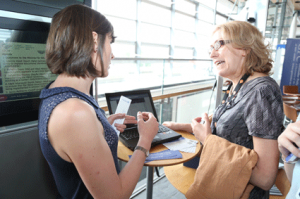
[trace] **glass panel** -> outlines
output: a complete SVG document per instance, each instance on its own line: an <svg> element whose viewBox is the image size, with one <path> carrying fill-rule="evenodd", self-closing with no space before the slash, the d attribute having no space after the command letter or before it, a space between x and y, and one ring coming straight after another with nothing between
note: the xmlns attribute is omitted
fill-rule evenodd
<svg viewBox="0 0 300 199"><path fill-rule="evenodd" d="M176 122L183 123L191 123L192 119L201 116L205 113L212 114L212 113L215 108L214 98L211 98L212 94L213 96L213 91L209 90L207 91L202 91L202 92L187 94L189 95L179 96L177 99L177 103L176 118L173 119L173 121L176 120Z"/></svg>
<svg viewBox="0 0 300 199"><path fill-rule="evenodd" d="M204 21L206 21L212 23L213 23L214 18L214 14L213 10L210 10L204 7L199 6L199 10L198 14L199 18L200 19Z"/></svg>
<svg viewBox="0 0 300 199"><path fill-rule="evenodd" d="M214 77L210 76L211 72L211 61L166 61L165 65L164 74L164 86L181 83L190 83L195 82L201 80L213 79Z"/></svg>
<svg viewBox="0 0 300 199"><path fill-rule="evenodd" d="M209 23L199 20L198 23L197 28L197 32L199 35L199 37L202 37L202 35L210 36L211 35L214 28L214 25L210 24L212 23Z"/></svg>
<svg viewBox="0 0 300 199"><path fill-rule="evenodd" d="M115 17L107 16L107 18L112 24L114 28L114 33L117 38L115 39L120 40L135 41L136 39L136 22L130 20L117 18Z"/></svg>
<svg viewBox="0 0 300 199"><path fill-rule="evenodd" d="M200 7L201 5L201 4L209 7L213 9L215 8L215 0L198 0L196 1L200 3Z"/></svg>
<svg viewBox="0 0 300 199"><path fill-rule="evenodd" d="M141 20L142 22L146 22L156 24L165 26L170 27L171 21L171 10L153 5L148 3L142 2L141 5L141 13L140 11Z"/></svg>
<svg viewBox="0 0 300 199"><path fill-rule="evenodd" d="M194 47L195 43L195 37L194 33L187 32L178 30L173 31L175 32L174 37L174 42L175 46L190 47Z"/></svg>
<svg viewBox="0 0 300 199"><path fill-rule="evenodd" d="M148 88L155 89L161 89L161 87L168 87L180 84L184 85L188 85L188 89L192 89L191 83L195 83L201 80L210 80L215 78L211 74L211 61L171 61L159 60L155 61L151 60L127 61L123 60L112 60L111 65L109 71L109 76L105 78L98 78L98 92L99 102L100 106L106 104L104 97L104 93L109 92L113 92L129 90L142 89ZM194 87L199 89L199 86ZM192 50L189 51L192 53Z"/></svg>
<svg viewBox="0 0 300 199"><path fill-rule="evenodd" d="M156 87L160 88L162 83L163 65L163 60L155 61L128 61L112 60L111 65L109 71L109 76L105 78L98 78L98 94L100 95L106 92L111 92L128 90L132 90L144 88Z"/></svg>
<svg viewBox="0 0 300 199"><path fill-rule="evenodd" d="M210 58L208 52L209 49L211 36L208 36L198 35L198 40L196 45L197 53L197 58L204 59L208 59Z"/></svg>
<svg viewBox="0 0 300 199"><path fill-rule="evenodd" d="M222 24L226 22L228 18L226 18L220 15L216 15L216 24L219 25L217 24Z"/></svg>
<svg viewBox="0 0 300 199"><path fill-rule="evenodd" d="M111 45L112 47L112 51L115 57L118 58L131 57L135 57L135 43L131 43L119 42L117 40Z"/></svg>
<svg viewBox="0 0 300 199"><path fill-rule="evenodd" d="M186 0L185 1L181 0L180 1L176 0L175 3L175 10L176 10L192 15L194 15L195 11L195 4L192 2L190 2Z"/></svg>
<svg viewBox="0 0 300 199"><path fill-rule="evenodd" d="M234 4L235 3L227 0L218 0L217 5L217 11L226 15L227 15L232 12L233 13L237 13L237 6L234 7L234 10L233 8ZM233 9L233 12L232 10Z"/></svg>
<svg viewBox="0 0 300 199"><path fill-rule="evenodd" d="M107 14L110 15L127 18L132 19L136 19L136 0L125 0L127 1L121 0L97 0L97 10L101 13L105 15Z"/></svg>
<svg viewBox="0 0 300 199"><path fill-rule="evenodd" d="M163 46L146 45L142 45L141 48L141 57L158 58L169 58L169 47Z"/></svg>
<svg viewBox="0 0 300 199"><path fill-rule="evenodd" d="M170 43L170 28L167 28L153 25L142 23L141 24L141 41L144 42L149 43L162 44L169 45Z"/></svg>
<svg viewBox="0 0 300 199"><path fill-rule="evenodd" d="M183 48L176 47L174 50L174 58L181 59L179 58L184 59L191 59L193 58L193 54L194 50L193 49Z"/></svg>
<svg viewBox="0 0 300 199"><path fill-rule="evenodd" d="M180 13L175 13L175 17L174 28L177 29L193 32L195 31L195 18L193 17L187 16Z"/></svg>
<svg viewBox="0 0 300 199"><path fill-rule="evenodd" d="M170 0L149 0L147 1L153 2L157 4L163 5L164 6L171 7L172 3L172 1Z"/></svg>

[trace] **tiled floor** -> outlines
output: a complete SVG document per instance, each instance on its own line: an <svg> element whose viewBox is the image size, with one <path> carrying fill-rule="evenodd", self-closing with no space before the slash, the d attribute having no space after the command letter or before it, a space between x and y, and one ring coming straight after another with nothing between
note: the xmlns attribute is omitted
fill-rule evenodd
<svg viewBox="0 0 300 199"><path fill-rule="evenodd" d="M153 193L152 198L155 199L186 199L186 197L180 192L168 181L167 177L163 177L153 185ZM133 199L146 199L147 194L145 189L143 192L134 197L131 198Z"/></svg>

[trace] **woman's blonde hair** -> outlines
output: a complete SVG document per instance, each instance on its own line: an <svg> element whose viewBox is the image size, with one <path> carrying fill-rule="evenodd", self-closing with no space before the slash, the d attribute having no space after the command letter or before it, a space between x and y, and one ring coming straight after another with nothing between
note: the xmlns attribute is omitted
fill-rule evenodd
<svg viewBox="0 0 300 199"><path fill-rule="evenodd" d="M230 40L230 42L234 48L246 50L247 54L246 55L246 60L244 64L245 69L247 73L252 75L254 71L262 73L269 75L272 68L272 64L273 60L271 58L271 52L268 45L264 45L264 39L260 31L254 26L247 22L241 21L231 21L217 26L213 33L220 31L221 34L224 40Z"/></svg>

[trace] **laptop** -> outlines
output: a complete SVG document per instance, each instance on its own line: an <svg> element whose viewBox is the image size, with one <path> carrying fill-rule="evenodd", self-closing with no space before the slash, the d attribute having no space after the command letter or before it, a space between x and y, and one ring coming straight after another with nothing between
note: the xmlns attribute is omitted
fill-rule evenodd
<svg viewBox="0 0 300 199"><path fill-rule="evenodd" d="M151 95L150 90L137 90L133 91L129 91L110 93L105 93L109 114L114 114L118 105L120 97L123 96L128 98L132 100L128 111L126 115L131 115L136 117L138 111L145 112L151 112L158 120L157 115ZM123 133L120 133L119 138L122 143L127 147L133 151L137 144L139 139L138 129L136 124L126 124L126 128ZM157 134L154 138L152 142L151 147L153 147L159 144L175 140L181 137L181 135L174 131L169 128L159 124L159 130Z"/></svg>

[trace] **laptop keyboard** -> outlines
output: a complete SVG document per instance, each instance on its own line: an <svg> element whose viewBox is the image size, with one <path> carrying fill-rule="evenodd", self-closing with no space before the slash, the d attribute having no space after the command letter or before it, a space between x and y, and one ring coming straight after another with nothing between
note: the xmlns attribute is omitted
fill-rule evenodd
<svg viewBox="0 0 300 199"><path fill-rule="evenodd" d="M169 128L162 125L159 125L159 128L158 133L161 133L170 131L172 129L169 129Z"/></svg>
<svg viewBox="0 0 300 199"><path fill-rule="evenodd" d="M127 140L138 138L139 138L139 134L136 129L127 129L126 131L122 133L124 139L125 138Z"/></svg>
<svg viewBox="0 0 300 199"><path fill-rule="evenodd" d="M139 134L135 128L131 129L128 129L124 132L122 134L124 139L125 138L127 140L138 138L139 138ZM159 128L158 133L161 133L170 131L170 129L162 125L159 125Z"/></svg>

